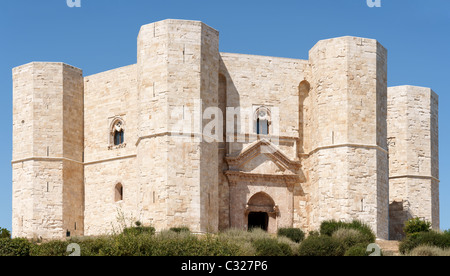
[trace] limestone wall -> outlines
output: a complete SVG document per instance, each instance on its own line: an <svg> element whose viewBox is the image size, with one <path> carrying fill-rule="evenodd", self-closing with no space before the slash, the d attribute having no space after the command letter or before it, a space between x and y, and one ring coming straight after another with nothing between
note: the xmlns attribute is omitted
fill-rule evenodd
<svg viewBox="0 0 450 276"><path fill-rule="evenodd" d="M229 145L228 154L235 154L256 140L254 121L254 113L257 107L266 106L277 116L272 123L270 134L279 139L277 143L285 154L294 159L297 158L297 151L300 125L299 120L299 84L306 79L305 71L308 67L308 61L284 58L258 56L238 54L221 53L222 64L221 72L226 79L227 95L227 108L240 108L240 128L238 132L241 136L228 138L229 142L234 138L235 143Z"/></svg>
<svg viewBox="0 0 450 276"><path fill-rule="evenodd" d="M19 139L13 139L13 236L18 237L51 239L65 237L69 232L73 235L83 235L83 212L82 208L84 199L82 155L83 149L83 83L81 70L62 63L39 63L35 62L18 67L13 70L14 97L13 132Z"/></svg>
<svg viewBox="0 0 450 276"><path fill-rule="evenodd" d="M388 129L390 181L390 206L398 205L402 208L392 213L391 222L391 231L394 238L402 236L403 221L413 217L420 217L432 222L433 228L439 229L439 165L438 142L438 97L431 89L411 86L401 86L388 88Z"/></svg>
<svg viewBox="0 0 450 276"><path fill-rule="evenodd" d="M188 225L193 231L216 231L218 227L218 142L205 142L201 134L209 121L202 120L203 112L207 107L218 107L218 83L219 71L218 32L200 22L179 20L166 20L141 27L138 41L138 78L139 100L139 128L138 157L142 190L145 194L152 189L161 192L159 216L151 215L161 228L184 225ZM162 180L155 183L154 179L154 174ZM151 150L157 151L151 153L151 158L147 156ZM157 167L148 164L161 164ZM154 187L147 184L156 183Z"/></svg>
<svg viewBox="0 0 450 276"><path fill-rule="evenodd" d="M360 219L371 225L378 236L386 239L388 235L388 182L387 149L383 142L386 138L386 72L386 50L375 40L351 37L344 37L317 42L310 52L311 74L311 89L309 97L312 103L310 121L310 135L311 150L305 171L309 171L310 189L312 200L308 203L319 208L312 208L312 225L318 227L321 221L328 219Z"/></svg>

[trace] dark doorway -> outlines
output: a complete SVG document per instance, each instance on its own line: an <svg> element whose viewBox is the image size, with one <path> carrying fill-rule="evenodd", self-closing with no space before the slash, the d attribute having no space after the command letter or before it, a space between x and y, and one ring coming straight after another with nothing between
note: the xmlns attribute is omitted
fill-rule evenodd
<svg viewBox="0 0 450 276"><path fill-rule="evenodd" d="M268 229L268 220L269 218L267 213L263 212L250 212L248 216L248 229L250 230L254 228L261 228L262 230L267 231Z"/></svg>

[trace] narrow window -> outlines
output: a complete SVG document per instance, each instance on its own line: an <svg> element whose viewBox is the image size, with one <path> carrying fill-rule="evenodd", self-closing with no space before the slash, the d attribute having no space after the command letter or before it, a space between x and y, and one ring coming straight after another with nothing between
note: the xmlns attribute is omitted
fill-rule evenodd
<svg viewBox="0 0 450 276"><path fill-rule="evenodd" d="M113 146L117 146L121 145L125 143L125 132L124 123L122 119L116 119L113 123L111 127L110 134L110 145Z"/></svg>
<svg viewBox="0 0 450 276"><path fill-rule="evenodd" d="M124 131L122 130L120 131L115 131L114 136L114 145L120 145L124 143Z"/></svg>
<svg viewBox="0 0 450 276"><path fill-rule="evenodd" d="M263 107L259 107L261 108L258 108L255 114L255 121L254 121L256 126L255 129L256 134L263 135L269 135L270 117L270 112L267 108Z"/></svg>
<svg viewBox="0 0 450 276"><path fill-rule="evenodd" d="M119 183L115 186L115 202L123 201L123 185Z"/></svg>
<svg viewBox="0 0 450 276"><path fill-rule="evenodd" d="M257 121L257 134L266 135L270 134L269 133L269 122L266 120L265 120L258 118Z"/></svg>

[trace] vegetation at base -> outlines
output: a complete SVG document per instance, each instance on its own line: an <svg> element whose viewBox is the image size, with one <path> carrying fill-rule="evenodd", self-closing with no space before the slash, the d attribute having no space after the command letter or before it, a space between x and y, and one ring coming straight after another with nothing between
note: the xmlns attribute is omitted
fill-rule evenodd
<svg viewBox="0 0 450 276"><path fill-rule="evenodd" d="M0 239L5 238L11 238L11 236L10 231L5 228L1 228L0 226Z"/></svg>
<svg viewBox="0 0 450 276"><path fill-rule="evenodd" d="M400 242L399 249L400 253L406 255L418 247L423 246L430 246L439 248L445 250L450 248L450 234L444 232L432 231L434 230L426 232L421 232L410 234L404 239Z"/></svg>
<svg viewBox="0 0 450 276"><path fill-rule="evenodd" d="M369 256L371 253L367 251L367 246L364 244L356 244L356 245L349 247L345 252L344 256Z"/></svg>
<svg viewBox="0 0 450 276"><path fill-rule="evenodd" d="M424 256L429 257L434 256L438 257L439 256L450 256L450 249L443 249L436 246L424 245L422 245L415 248L409 253L406 255L411 256Z"/></svg>
<svg viewBox="0 0 450 276"><path fill-rule="evenodd" d="M358 226L353 228L347 227L336 227L333 231L329 231L324 234L318 231L312 232L305 239L305 234L301 229L293 228L280 229L277 234L270 234L260 229L254 229L247 231L231 229L215 234L197 235L189 231L187 227L174 227L157 233L153 227L144 227L139 222L133 227L125 227L122 232L108 236L71 238L66 240L45 242L32 242L25 239L18 239L4 238L0 239L0 256L67 256L73 252L67 252L68 245L74 243L79 244L81 256L345 256L367 256L366 248L369 242L367 230L361 224L349 223ZM325 222L325 226L331 229L329 222Z"/></svg>
<svg viewBox="0 0 450 276"><path fill-rule="evenodd" d="M399 250L401 254L411 256L450 256L450 230L440 231L432 230L430 222L420 218L413 218L405 222L405 225L403 229L406 236L400 243Z"/></svg>
<svg viewBox="0 0 450 276"><path fill-rule="evenodd" d="M280 228L277 233L278 236L284 236L288 238L294 242L298 243L304 240L305 236L305 234L301 229L297 228Z"/></svg>
<svg viewBox="0 0 450 276"><path fill-rule="evenodd" d="M6 238L1 238L0 241L0 256L30 256L30 250L32 246L32 244L26 239L18 238L14 239Z"/></svg>
<svg viewBox="0 0 450 276"><path fill-rule="evenodd" d="M188 227L176 227L156 233L155 228L135 223L135 227L124 227L122 231L109 236L91 237L77 237L59 241L41 242L18 238L12 239L9 230L0 228L0 256L68 256L73 252L67 252L68 245L74 243L79 244L81 256L367 256L371 253L367 251L368 245L375 242L375 236L370 227L358 221L345 222L331 220L322 222L318 231L310 231L307 237L301 229L295 228L281 228L276 235L268 233L260 229L254 229L250 231L231 229L216 234L196 235L190 231ZM401 254L411 256L450 256L450 229L442 232L431 230L429 222L419 219L412 219L405 224L406 238L400 242L399 250Z"/></svg>
<svg viewBox="0 0 450 276"><path fill-rule="evenodd" d="M168 230L178 233L185 232L190 232L190 229L189 228L185 226L180 226L182 227L173 227Z"/></svg>
<svg viewBox="0 0 450 276"><path fill-rule="evenodd" d="M325 235L320 235L318 236L310 236L301 243L298 250L298 255L301 256L342 256L345 254L345 250L344 246L335 239L329 236Z"/></svg>
<svg viewBox="0 0 450 276"><path fill-rule="evenodd" d="M375 234L368 225L358 220L354 220L350 222L339 221L333 220L329 220L321 223L320 230L320 234L325 235L332 236L334 232L342 228L347 229L353 229L359 231L364 237L365 242L369 244L375 242L376 238Z"/></svg>
<svg viewBox="0 0 450 276"><path fill-rule="evenodd" d="M404 229L403 227L404 232L407 236L415 233L426 232L430 232L431 230L431 223L427 221L420 218L413 218L405 222L405 224Z"/></svg>

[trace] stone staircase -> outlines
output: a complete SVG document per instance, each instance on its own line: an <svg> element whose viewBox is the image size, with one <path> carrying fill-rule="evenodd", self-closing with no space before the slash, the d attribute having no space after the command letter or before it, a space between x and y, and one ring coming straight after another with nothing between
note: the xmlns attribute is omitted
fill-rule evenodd
<svg viewBox="0 0 450 276"><path fill-rule="evenodd" d="M399 241L385 240L378 239L377 238L376 243L381 249L384 257L385 256L399 256L401 255L399 251Z"/></svg>

